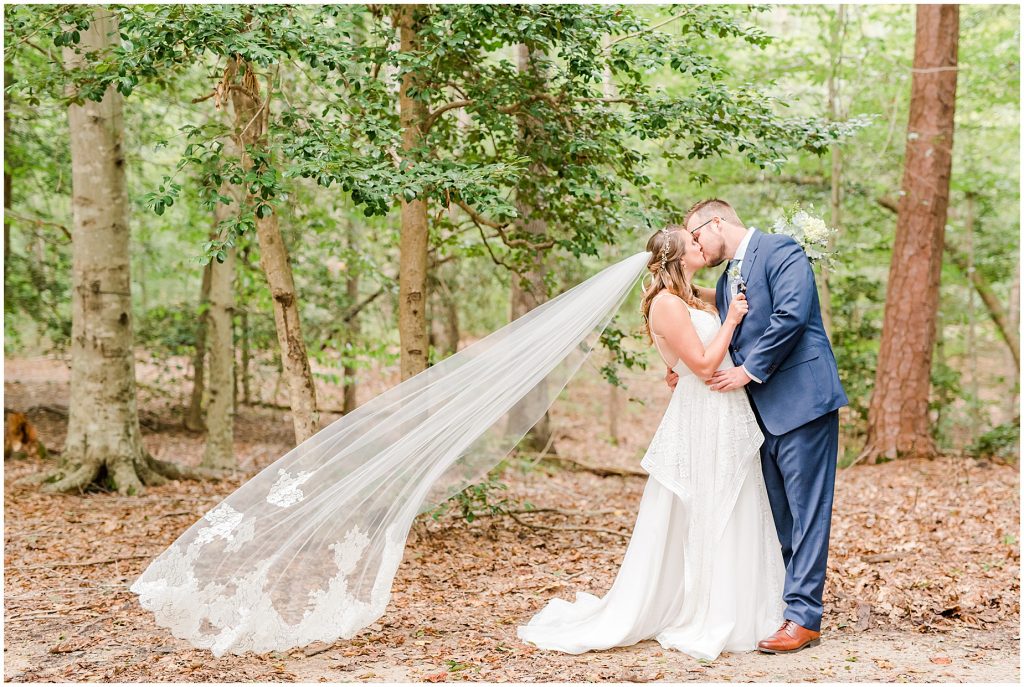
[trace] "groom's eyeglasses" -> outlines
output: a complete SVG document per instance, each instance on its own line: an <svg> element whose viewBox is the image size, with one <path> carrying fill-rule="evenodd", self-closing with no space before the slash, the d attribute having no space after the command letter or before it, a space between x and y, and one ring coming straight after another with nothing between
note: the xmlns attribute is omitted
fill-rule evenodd
<svg viewBox="0 0 1024 687"><path fill-rule="evenodd" d="M711 218L697 227L690 231L692 237L696 240L698 237L699 232L702 227L712 222L716 218Z"/></svg>

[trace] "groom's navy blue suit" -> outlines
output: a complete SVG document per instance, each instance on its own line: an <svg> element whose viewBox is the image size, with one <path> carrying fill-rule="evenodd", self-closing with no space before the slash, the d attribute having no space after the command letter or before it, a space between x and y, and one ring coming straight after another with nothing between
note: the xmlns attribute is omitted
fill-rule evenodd
<svg viewBox="0 0 1024 687"><path fill-rule="evenodd" d="M786 568L784 599L787 607L784 616L811 630L820 631L838 445L838 409L849 403L838 375L834 354L822 323L819 300L811 266L806 254L792 238L754 230L742 260L740 275L746 285L749 311L734 335L729 351L735 365L743 365L754 379L746 387L765 440L761 450L762 469ZM725 272L717 283L716 298L720 315L725 318L729 301L728 276Z"/></svg>

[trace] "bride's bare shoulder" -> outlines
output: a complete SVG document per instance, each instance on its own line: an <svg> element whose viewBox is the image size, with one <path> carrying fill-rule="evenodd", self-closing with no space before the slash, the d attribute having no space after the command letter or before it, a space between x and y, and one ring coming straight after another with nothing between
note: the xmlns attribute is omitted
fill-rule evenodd
<svg viewBox="0 0 1024 687"><path fill-rule="evenodd" d="M654 297L650 307L650 314L657 316L651 320L656 319L660 324L671 326L690 321L690 311L689 307L682 298L667 291L663 291ZM661 334L652 327L652 331L657 334Z"/></svg>

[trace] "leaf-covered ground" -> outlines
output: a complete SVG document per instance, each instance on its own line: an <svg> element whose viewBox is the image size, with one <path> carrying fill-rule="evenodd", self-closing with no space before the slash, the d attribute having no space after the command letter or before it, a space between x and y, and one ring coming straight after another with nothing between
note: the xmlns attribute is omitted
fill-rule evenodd
<svg viewBox="0 0 1024 687"><path fill-rule="evenodd" d="M470 524L453 516L419 522L413 530L385 617L354 639L278 654L214 657L164 633L127 588L151 558L249 475L289 449L291 423L282 411L244 406L238 419L236 448L245 473L221 483L172 483L133 498L97 493L80 496L48 496L14 481L45 467L38 459L15 459L5 462L5 621L4 674L5 681L537 681L684 681L1019 682L1019 483L1017 467L953 456L932 462L906 461L852 468L838 473L822 645L794 655L724 654L711 664L663 649L655 642L575 656L537 650L518 641L514 630L553 597L571 598L578 589L602 595L616 576L645 480L640 476L601 476L544 461L525 470L526 461L515 461L502 477L510 489L498 495L550 511L480 518ZM618 442L610 439L609 392L588 374L573 382L554 412L558 455L594 465L635 470L668 398L654 372L629 376L630 396L645 403L619 401ZM146 446L158 457L195 464L201 455L202 436L179 429L177 409L187 388L161 378L152 367L139 365L141 408L155 430L144 430ZM6 361L5 407L17 410L68 403L67 368L57 360L36 358ZM67 421L58 413L38 408L29 414L49 449L60 448ZM324 389L320 399L329 407L338 401L335 390Z"/></svg>

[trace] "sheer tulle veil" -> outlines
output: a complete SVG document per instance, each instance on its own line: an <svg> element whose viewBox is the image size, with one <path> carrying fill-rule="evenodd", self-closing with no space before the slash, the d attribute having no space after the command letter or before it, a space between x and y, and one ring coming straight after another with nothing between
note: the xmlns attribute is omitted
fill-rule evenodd
<svg viewBox="0 0 1024 687"><path fill-rule="evenodd" d="M613 265L461 351L383 393L318 432L258 473L196 522L150 564L130 588L161 625L197 647L209 649L215 654L284 650L313 642L349 638L384 614L413 519L478 480L497 464L544 414L590 352L645 267L651 253L641 252Z"/></svg>

